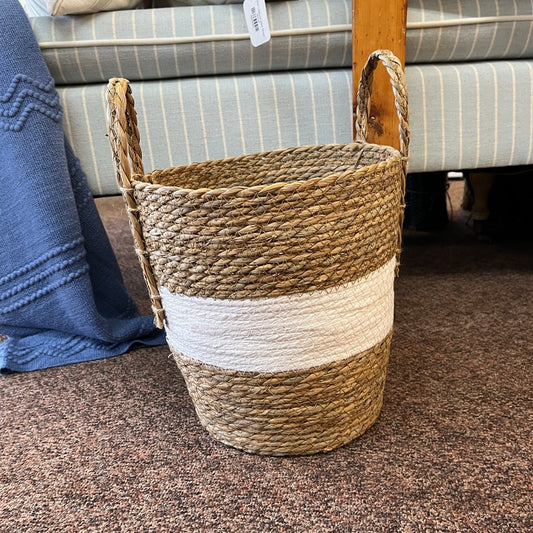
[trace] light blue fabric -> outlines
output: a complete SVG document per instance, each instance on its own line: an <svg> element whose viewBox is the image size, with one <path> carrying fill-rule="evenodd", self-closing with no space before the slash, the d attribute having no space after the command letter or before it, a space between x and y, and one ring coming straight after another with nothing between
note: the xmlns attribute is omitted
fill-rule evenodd
<svg viewBox="0 0 533 533"><path fill-rule="evenodd" d="M268 2L267 9L272 38L268 44L254 48L251 44L241 4L185 6L180 7L103 12L85 16L32 18L32 25L50 71L57 85L65 85L107 82L110 77L124 77L131 81L166 79L239 73L286 71L345 66L350 66L351 46L351 3L346 0L307 0Z"/></svg>
<svg viewBox="0 0 533 533"><path fill-rule="evenodd" d="M265 74L177 79L132 83L142 148L144 167L147 172L209 159L237 156L249 153L308 144L346 143L352 140L352 69L326 69ZM533 60L483 62L427 65L406 65L406 74L409 99L411 141L409 172L427 172L533 164ZM109 142L105 135L105 84L58 88L65 114L69 139L76 150L94 194L119 194L113 171Z"/></svg>
<svg viewBox="0 0 533 533"><path fill-rule="evenodd" d="M352 20L351 0L309 0L268 2L267 9L272 37L269 43L255 48L251 46L241 2L230 5L202 5L152 9L125 10L70 17L37 17L31 21L50 71L58 86L105 82L113 76L125 77L131 81L168 79L199 76L338 68L351 68L352 38L351 34ZM409 0L407 16L406 47L406 61L407 65L520 59L533 58L533 0Z"/></svg>
<svg viewBox="0 0 533 533"><path fill-rule="evenodd" d="M27 371L121 354L134 345L164 343L163 333L154 328L151 317L141 317L133 301L124 287L120 271L78 160L65 140L62 128L62 111L57 94L25 14L17 0L3 0L0 18L0 142L0 333L9 336L0 346L0 372Z"/></svg>

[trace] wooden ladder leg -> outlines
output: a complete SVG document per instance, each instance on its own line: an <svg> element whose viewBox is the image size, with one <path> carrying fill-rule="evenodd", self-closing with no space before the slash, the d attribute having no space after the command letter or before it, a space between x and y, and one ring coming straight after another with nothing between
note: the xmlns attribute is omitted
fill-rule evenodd
<svg viewBox="0 0 533 533"><path fill-rule="evenodd" d="M352 44L353 98L354 106L352 123L355 123L357 89L362 69L370 53L378 49L389 49L405 65L405 50L407 7L407 0L352 0ZM369 134L368 141L376 144L389 145L399 149L398 130L398 120L390 87L390 79L381 64L375 72L371 105L371 119L369 123Z"/></svg>

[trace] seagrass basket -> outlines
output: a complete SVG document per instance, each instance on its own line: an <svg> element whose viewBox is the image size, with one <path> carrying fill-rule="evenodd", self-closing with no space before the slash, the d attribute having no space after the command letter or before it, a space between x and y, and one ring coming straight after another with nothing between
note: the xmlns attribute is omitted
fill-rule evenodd
<svg viewBox="0 0 533 533"><path fill-rule="evenodd" d="M329 451L361 435L376 421L381 409L393 326L394 282L400 248L406 165L409 139L406 89L400 62L389 51L376 51L370 56L362 74L357 95L356 142L347 144L304 146L199 163L144 173L133 99L128 80L113 78L108 85L108 130L118 182L124 196L136 248L151 299L156 325L165 328L170 349L184 378L200 422L215 439L248 452L272 455L295 455ZM389 72L400 123L400 151L366 142L373 71L381 60Z"/></svg>

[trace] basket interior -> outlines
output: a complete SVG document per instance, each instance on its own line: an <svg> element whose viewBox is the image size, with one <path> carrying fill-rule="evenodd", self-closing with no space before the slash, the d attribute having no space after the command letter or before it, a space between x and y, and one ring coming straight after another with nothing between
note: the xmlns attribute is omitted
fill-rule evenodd
<svg viewBox="0 0 533 533"><path fill-rule="evenodd" d="M143 176L135 176L136 180L157 185L174 187L193 190L203 189L244 188L280 183L286 183L324 178L332 175L364 168L371 165L384 164L391 158L401 158L399 152L391 147L364 143L309 146L259 153L255 154L181 166L164 170L157 170Z"/></svg>

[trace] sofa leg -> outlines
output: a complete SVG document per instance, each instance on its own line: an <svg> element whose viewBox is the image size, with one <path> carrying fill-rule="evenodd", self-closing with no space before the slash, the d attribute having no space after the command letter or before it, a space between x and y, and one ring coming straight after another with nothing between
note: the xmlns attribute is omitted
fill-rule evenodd
<svg viewBox="0 0 533 533"><path fill-rule="evenodd" d="M472 198L471 203L469 207L474 227L474 231L478 239L485 241L492 241L489 230L489 200L490 194L494 181L495 177L494 173L479 171L469 172L468 181Z"/></svg>

